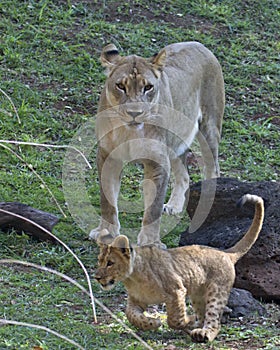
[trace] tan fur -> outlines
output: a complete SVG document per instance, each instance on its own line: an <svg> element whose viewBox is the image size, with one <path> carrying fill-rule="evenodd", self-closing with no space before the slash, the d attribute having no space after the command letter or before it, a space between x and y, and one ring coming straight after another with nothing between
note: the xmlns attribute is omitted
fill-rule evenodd
<svg viewBox="0 0 280 350"><path fill-rule="evenodd" d="M104 289L109 290L119 281L123 282L128 294L128 300L126 314L130 322L138 328L145 330L158 328L162 322L158 319L148 317L143 314L149 304L166 303L167 321L171 328L184 330L190 334L195 342L212 341L217 335L220 329L220 320L235 278L234 263L248 251L256 240L261 229L264 215L264 207L262 198L252 195L244 195L241 203L250 202L255 203L255 214L252 224L243 238L233 247L225 251L198 245L188 246L165 250L161 250L155 246L150 246L131 248L127 237L123 235L114 238L112 243L108 244L109 237L106 230L102 232L99 242L100 247L99 264L95 277ZM185 296L190 298L195 315L187 316L186 311Z"/></svg>
<svg viewBox="0 0 280 350"><path fill-rule="evenodd" d="M170 44L151 58L147 59L134 55L121 57L114 45L110 44L103 49L100 60L107 71L107 79L99 101L98 117L96 123L96 133L99 143L97 159L101 194L101 221L99 227L91 231L90 238L97 239L102 229L107 229L114 236L118 235L120 226L118 219L117 199L120 187L120 176L124 162L138 161L144 164L144 204L145 208L141 231L138 237L138 245L156 244L160 246L160 220L163 210L168 214L177 214L183 210L186 191L189 185L189 178L184 162L184 155L197 136L204 161L204 178L219 177L218 151L224 107L224 86L221 68L215 56L201 44L196 42ZM168 203L164 206L166 191L171 170L174 174L175 185Z"/></svg>

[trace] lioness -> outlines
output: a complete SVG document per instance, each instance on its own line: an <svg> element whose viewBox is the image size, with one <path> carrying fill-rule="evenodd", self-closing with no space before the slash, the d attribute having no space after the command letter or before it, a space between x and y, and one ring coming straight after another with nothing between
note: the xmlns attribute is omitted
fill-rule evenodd
<svg viewBox="0 0 280 350"><path fill-rule="evenodd" d="M189 333L194 340L200 342L213 340L217 335L220 329L220 320L235 278L234 264L249 250L256 240L261 229L264 216L264 207L262 198L247 194L241 198L240 204L244 205L245 201L255 203L255 213L253 221L245 236L231 248L224 251L204 246L195 245L176 248L166 250L160 249L155 246L131 247L126 236L121 235L115 238L108 236L108 231L104 230L97 241L100 246L99 265L94 277L106 291L112 289L119 280L123 282L128 294L126 313L128 320L137 327L144 330L157 329L161 324L159 319L148 317L143 314L149 304L166 303L167 321L169 326L174 329L180 329ZM195 315L187 316L186 311L185 296L189 295Z"/></svg>
<svg viewBox="0 0 280 350"><path fill-rule="evenodd" d="M102 229L106 229L115 236L119 234L120 225L118 218L117 200L120 187L120 176L124 162L137 161L144 164L144 180L143 184L144 200L144 215L138 241L139 245L155 244L160 245L160 220L163 209L168 214L177 214L183 210L186 191L189 185L189 177L183 161L184 155L196 136L200 144L204 165L204 177L207 179L219 176L218 151L224 107L224 84L221 68L215 56L201 44L196 42L170 44L151 58L147 59L134 55L121 57L113 44L108 45L102 50L101 61L107 72L107 79L100 98L96 126L96 133L99 144L97 158L101 197L101 219L99 227L90 232L90 238L96 239ZM165 196L171 169L174 173L175 184L168 202L164 207Z"/></svg>

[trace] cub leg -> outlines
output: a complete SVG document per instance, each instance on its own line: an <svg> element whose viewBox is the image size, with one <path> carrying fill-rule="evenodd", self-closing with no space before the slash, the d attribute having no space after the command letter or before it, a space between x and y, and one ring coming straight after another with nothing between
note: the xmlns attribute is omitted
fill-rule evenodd
<svg viewBox="0 0 280 350"><path fill-rule="evenodd" d="M205 315L204 318L203 327L194 329L191 332L191 336L194 341L200 342L213 341L218 334L221 326L220 322L224 308L227 302L229 293L227 286L222 286L223 291L220 290L221 286L211 285L208 289L206 295Z"/></svg>
<svg viewBox="0 0 280 350"><path fill-rule="evenodd" d="M169 201L164 206L164 213L171 215L175 215L181 213L183 209L185 201L185 193L189 186L189 177L184 158L185 154L182 156L171 160L171 168L175 178L175 183L173 188L171 194Z"/></svg>
<svg viewBox="0 0 280 350"><path fill-rule="evenodd" d="M170 328L175 329L188 331L192 324L194 324L196 319L195 315L192 315L188 316L186 312L185 291L182 290L180 291L181 290L177 291L176 295L172 295L172 299L169 300L171 301L166 302L167 318L167 322Z"/></svg>
<svg viewBox="0 0 280 350"><path fill-rule="evenodd" d="M119 222L118 217L117 200L119 192L120 186L120 178L123 165L121 161L118 161L109 156L107 157L103 155L102 150L99 149L97 155L98 175L99 173L100 191L101 217L99 226L91 231L89 235L89 239L97 239L100 233L103 229L107 229L111 235L115 236L119 234L120 223Z"/></svg>
<svg viewBox="0 0 280 350"><path fill-rule="evenodd" d="M160 223L168 181L169 179L170 168L169 161L164 163L159 164L151 160L144 160L144 180L143 184L144 198L144 205L145 209L142 223L142 227L138 237L138 245L144 245L155 244L161 247L165 247L160 241Z"/></svg>
<svg viewBox="0 0 280 350"><path fill-rule="evenodd" d="M195 291L190 297L191 304L192 304L193 311L195 315L195 319L196 319L194 323L190 325L189 330L200 327L199 328L203 326L205 313L205 298L203 294L199 293L199 291Z"/></svg>
<svg viewBox="0 0 280 350"><path fill-rule="evenodd" d="M145 316L144 313L143 313L147 306L142 305L140 306L129 297L126 309L126 315L130 323L134 325L136 327L140 329L145 331L148 330L154 330L160 327L161 323L160 319L158 319L150 317Z"/></svg>

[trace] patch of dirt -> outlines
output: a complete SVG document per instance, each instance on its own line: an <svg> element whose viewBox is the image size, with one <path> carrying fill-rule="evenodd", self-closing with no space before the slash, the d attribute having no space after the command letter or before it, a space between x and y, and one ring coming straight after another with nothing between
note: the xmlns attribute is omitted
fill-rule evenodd
<svg viewBox="0 0 280 350"><path fill-rule="evenodd" d="M223 33L225 34L229 30L225 25L215 23L205 18L188 13L184 14L176 11L176 4L171 5L156 0L152 2L143 0L141 4L133 1L121 2L116 3L115 1L106 1L103 6L90 0L83 1L91 12L99 12L104 20L111 22L126 22L134 24L138 24L144 21L151 21L159 24L170 25L171 27L194 28L199 32L204 33L211 33L212 35L219 36ZM77 1L72 4L75 6L79 4Z"/></svg>

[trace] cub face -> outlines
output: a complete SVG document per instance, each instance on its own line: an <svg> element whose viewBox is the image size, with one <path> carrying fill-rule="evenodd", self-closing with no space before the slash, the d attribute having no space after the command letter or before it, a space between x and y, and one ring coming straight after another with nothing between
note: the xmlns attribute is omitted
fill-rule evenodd
<svg viewBox="0 0 280 350"><path fill-rule="evenodd" d="M105 92L107 100L112 107L117 107L119 115L123 121L129 125L135 125L143 123L150 115L154 113L153 109L153 105L158 103L159 91L159 80L165 61L166 54L164 50L157 55L150 59L145 59L134 55L125 57L119 56L118 52L114 45L108 45L103 50L101 57L102 65L107 68L107 78L105 86Z"/></svg>
<svg viewBox="0 0 280 350"><path fill-rule="evenodd" d="M100 253L98 257L98 267L95 273L94 277L97 282L101 285L102 289L107 290L113 289L116 283L125 279L132 273L131 254L132 248L129 247L129 242L126 236L119 236L113 240L112 244L104 243L105 239L108 240L108 234L104 239L104 235L101 234L97 242L100 248Z"/></svg>

